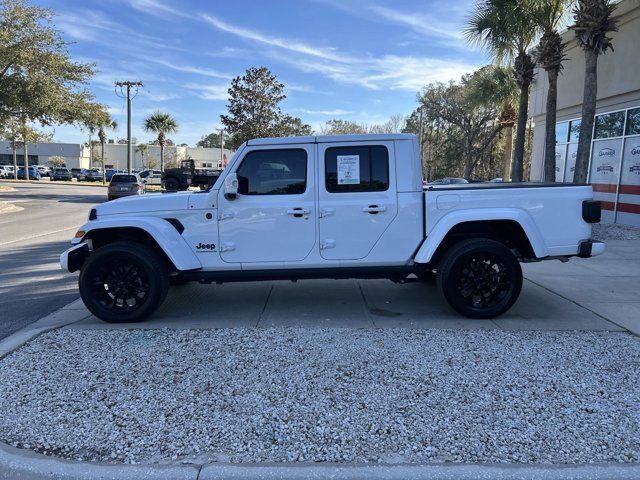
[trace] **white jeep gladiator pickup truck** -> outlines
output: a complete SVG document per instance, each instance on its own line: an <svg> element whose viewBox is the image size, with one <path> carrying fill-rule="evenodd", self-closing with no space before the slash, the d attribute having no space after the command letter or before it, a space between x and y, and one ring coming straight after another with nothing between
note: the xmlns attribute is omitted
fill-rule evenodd
<svg viewBox="0 0 640 480"><path fill-rule="evenodd" d="M61 255L61 267L70 272L80 270L78 290L89 311L108 322L130 322L146 318L162 304L170 284L196 280L202 283L286 279L331 278L385 278L398 282L423 278L436 273L438 287L449 304L460 314L474 318L492 318L508 310L518 298L523 283L520 262L593 256L604 252L605 244L590 240L591 224L600 220L600 203L595 201L589 185L505 183L437 185L423 187L422 168L416 136L405 134L295 137L250 140L240 147L219 178L208 190L152 194L118 200L92 207L88 220L75 235L72 247Z"/></svg>

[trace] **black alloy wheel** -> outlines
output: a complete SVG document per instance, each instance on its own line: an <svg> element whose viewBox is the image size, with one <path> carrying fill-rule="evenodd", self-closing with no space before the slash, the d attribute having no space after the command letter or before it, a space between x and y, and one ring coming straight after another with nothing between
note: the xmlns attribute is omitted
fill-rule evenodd
<svg viewBox="0 0 640 480"><path fill-rule="evenodd" d="M164 263L164 259L146 246L132 242L117 242L100 248L93 252L82 266L79 281L80 296L89 310L99 318L108 322L132 322L142 320L151 314L160 306L167 294L169 283L168 271Z"/></svg>
<svg viewBox="0 0 640 480"><path fill-rule="evenodd" d="M501 243L486 239L470 239L454 245L444 256L438 269L438 285L445 298L454 309L467 317L483 319L496 317L509 309L516 302L522 287L522 273L519 262L513 253Z"/></svg>

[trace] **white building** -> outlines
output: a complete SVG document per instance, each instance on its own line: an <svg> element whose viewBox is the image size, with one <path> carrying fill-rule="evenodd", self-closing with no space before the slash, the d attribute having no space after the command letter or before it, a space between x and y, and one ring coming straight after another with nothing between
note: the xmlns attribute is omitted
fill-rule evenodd
<svg viewBox="0 0 640 480"><path fill-rule="evenodd" d="M640 40L640 2L633 0L620 0L614 14L619 18L619 31L611 34L615 50L600 56L598 60L598 90L595 121L589 169L589 181L593 186L595 198L602 201L602 221L630 224L640 226L640 58L638 54L638 44ZM558 90L556 136L556 181L573 181L573 173L575 164L583 95L585 61L584 52L577 44L573 30L567 30L562 36L567 45L564 69L558 79ZM545 71L536 69L536 82L532 90L531 113L535 125L532 156L531 180L543 180L546 100L548 85Z"/></svg>
<svg viewBox="0 0 640 480"><path fill-rule="evenodd" d="M67 168L87 168L100 167L101 145L94 145L92 153L88 147L82 144L56 143L44 143L28 144L29 165L46 165L53 156L64 157ZM222 168L234 153L226 148L223 153L219 148L201 148L174 146L166 146L164 150L165 167L175 166L183 159L194 159L197 168ZM135 143L132 150L132 169L141 170L148 168L150 161L153 168L160 168L160 146L147 145L147 151L144 155ZM105 166L108 168L127 169L127 144L106 143L104 148ZM0 165L13 165L13 155L10 141L0 141ZM24 162L24 151L20 147L17 151L17 163L21 166Z"/></svg>
<svg viewBox="0 0 640 480"><path fill-rule="evenodd" d="M64 157L66 164L69 168L89 168L89 154L88 147L80 144L60 143L39 143L33 144L29 143L28 147L29 165L46 165L53 156ZM13 152L11 146L11 142L5 141L0 141L0 165L13 165ZM24 161L24 153L21 147L17 151L17 161L18 165L23 165Z"/></svg>

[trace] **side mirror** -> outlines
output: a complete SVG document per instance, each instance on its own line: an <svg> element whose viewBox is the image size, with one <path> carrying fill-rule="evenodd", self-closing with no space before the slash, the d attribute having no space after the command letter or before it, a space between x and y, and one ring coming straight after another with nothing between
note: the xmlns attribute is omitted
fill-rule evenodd
<svg viewBox="0 0 640 480"><path fill-rule="evenodd" d="M234 200L237 198L239 181L238 183L237 173L231 173L225 178L224 187L224 195L227 200Z"/></svg>

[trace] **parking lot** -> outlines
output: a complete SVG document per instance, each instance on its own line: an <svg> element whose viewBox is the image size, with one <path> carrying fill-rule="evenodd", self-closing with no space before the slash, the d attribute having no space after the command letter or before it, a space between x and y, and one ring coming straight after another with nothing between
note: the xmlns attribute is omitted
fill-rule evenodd
<svg viewBox="0 0 640 480"><path fill-rule="evenodd" d="M59 254L67 247L75 230L86 220L90 206L106 200L106 189L102 187L71 184L66 185L50 184L47 179L39 183L21 183L1 182L4 187L11 187L13 191L0 191L0 202L7 202L21 208L10 212L0 214L0 290L0 339L77 299L77 280L76 276L64 275L59 268Z"/></svg>

